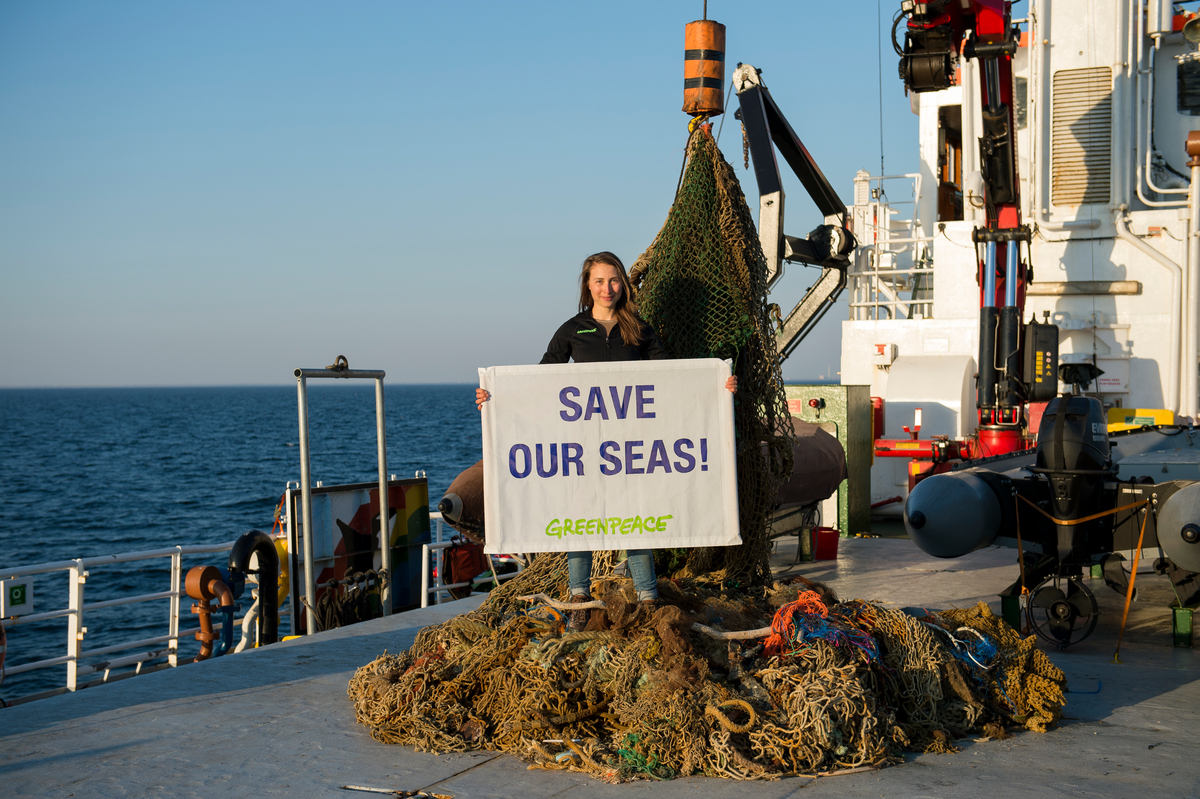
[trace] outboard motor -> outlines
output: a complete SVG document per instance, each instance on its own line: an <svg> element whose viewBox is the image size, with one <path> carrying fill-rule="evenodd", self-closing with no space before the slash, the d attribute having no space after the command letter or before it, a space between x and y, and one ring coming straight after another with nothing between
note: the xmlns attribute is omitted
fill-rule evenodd
<svg viewBox="0 0 1200 799"><path fill-rule="evenodd" d="M260 641L263 645L278 642L278 597L279 557L272 540L264 531L252 530L239 537L229 554L229 569L234 579L242 574L251 573L258 575ZM250 569L250 558L257 553L257 569Z"/></svg>
<svg viewBox="0 0 1200 799"><path fill-rule="evenodd" d="M1096 398L1066 394L1051 401L1045 411L1039 428L1036 465L1029 470L1046 476L1049 484L1051 508L1054 518L1065 521L1077 520L1100 510L1104 480L1116 476L1111 461L1106 416L1101 402ZM1079 552L1079 559L1072 559L1076 545L1084 543L1087 534L1086 525L1059 525L1055 526L1057 533L1057 556L1060 564L1080 565L1088 556L1083 550Z"/></svg>

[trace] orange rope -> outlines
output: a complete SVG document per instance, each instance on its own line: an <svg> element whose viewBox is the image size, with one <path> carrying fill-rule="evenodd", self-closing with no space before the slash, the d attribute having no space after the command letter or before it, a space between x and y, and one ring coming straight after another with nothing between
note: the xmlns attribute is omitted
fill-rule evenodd
<svg viewBox="0 0 1200 799"><path fill-rule="evenodd" d="M1080 524L1120 512L1126 510L1149 504L1149 500L1144 500L1105 511L1074 520L1061 520L1054 517L1033 502L1018 493L1017 498L1024 502L1057 525L1072 526Z"/></svg>
<svg viewBox="0 0 1200 799"><path fill-rule="evenodd" d="M1060 520L1055 518L1031 501L1018 493L1017 498L1029 505L1054 523L1066 526L1072 526L1118 513L1125 510L1135 509L1144 506L1149 506L1151 500L1144 500L1125 505L1106 511L1090 515L1076 520ZM1142 547L1145 527L1149 514L1148 509L1142 521L1137 547L1134 554L1133 570L1127 592L1123 615L1116 650L1114 654L1114 662L1120 663L1119 656L1120 645L1127 619L1136 577L1136 572ZM1019 511L1017 515L1018 547L1020 553ZM1024 586L1024 572L1022 563L1022 583ZM1031 612L1027 604L1027 614Z"/></svg>
<svg viewBox="0 0 1200 799"><path fill-rule="evenodd" d="M1125 600L1123 615L1114 657L1114 663L1120 663L1119 654L1121 642L1127 619L1135 583L1138 564L1142 547L1146 522L1149 516L1149 511L1147 510L1142 522L1137 547L1134 552L1133 566Z"/></svg>
<svg viewBox="0 0 1200 799"><path fill-rule="evenodd" d="M286 498L286 492L281 498L274 512L274 523L271 530L271 535L274 536L276 528L280 528L282 530L281 525L282 523L281 514Z"/></svg>
<svg viewBox="0 0 1200 799"><path fill-rule="evenodd" d="M764 656L782 655L784 647L791 639L795 632L794 616L798 613L806 615L818 615L822 618L828 618L828 610L816 592L809 590L800 594L796 600L779 608L772 622L772 634L764 641Z"/></svg>
<svg viewBox="0 0 1200 799"><path fill-rule="evenodd" d="M1025 628L1021 632L1022 635L1028 635L1032 624L1030 617L1030 606L1028 600L1029 590L1027 586L1023 554L1023 546L1020 528L1019 507L1015 501L1020 495L1014 493L1014 510L1016 522L1016 532L1019 564L1021 579L1021 591L1020 596L1025 598L1024 607L1026 622Z"/></svg>

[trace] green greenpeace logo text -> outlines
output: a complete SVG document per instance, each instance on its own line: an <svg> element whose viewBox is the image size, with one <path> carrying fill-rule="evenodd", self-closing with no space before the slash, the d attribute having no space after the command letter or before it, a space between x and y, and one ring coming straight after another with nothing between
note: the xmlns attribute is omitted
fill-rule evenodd
<svg viewBox="0 0 1200 799"><path fill-rule="evenodd" d="M593 535L597 534L628 535L632 533L665 532L672 515L668 515L642 517L638 516L628 518L616 517L603 518L553 519L546 526L546 536L560 538L566 535Z"/></svg>

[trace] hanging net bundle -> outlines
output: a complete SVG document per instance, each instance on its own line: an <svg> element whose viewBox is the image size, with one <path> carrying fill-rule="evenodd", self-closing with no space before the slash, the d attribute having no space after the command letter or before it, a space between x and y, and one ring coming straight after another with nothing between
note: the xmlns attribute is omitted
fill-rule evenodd
<svg viewBox="0 0 1200 799"><path fill-rule="evenodd" d="M477 610L422 630L408 652L383 655L358 670L347 688L357 716L377 740L435 752L498 750L516 754L537 769L583 772L608 782L702 774L753 781L891 764L907 752L952 752L955 739L974 734L1004 737L1009 725L1042 731L1057 719L1064 703L1065 677L1035 646L990 613L986 605L918 618L871 601L841 601L826 587L798 577L778 583L769 578L769 516L778 484L791 472L792 434L766 301L766 267L751 216L732 170L703 126L692 136L679 193L662 230L632 269L640 310L676 358L716 357L733 359L739 380L735 418L741 546L680 551L673 577L660 568L660 607L638 603L630 579L613 575L614 553L594 555L592 595L602 601L582 632L567 632L565 614L550 598L567 599L566 554L539 554L525 571L498 587ZM741 630L740 640L720 637Z"/></svg>
<svg viewBox="0 0 1200 799"><path fill-rule="evenodd" d="M740 384L735 400L735 431L741 547L688 550L680 573L684 576L706 576L761 584L769 573L770 517L779 485L792 473L794 437L773 330L767 310L767 266L749 208L732 167L724 159L706 126L699 126L689 140L688 159L676 199L659 234L630 270L639 309L674 358L719 358L732 360Z"/></svg>

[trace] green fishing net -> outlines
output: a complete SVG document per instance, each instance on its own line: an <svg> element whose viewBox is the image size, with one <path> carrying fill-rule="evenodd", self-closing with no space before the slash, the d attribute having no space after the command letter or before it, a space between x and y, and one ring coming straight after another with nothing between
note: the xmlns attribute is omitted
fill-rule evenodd
<svg viewBox="0 0 1200 799"><path fill-rule="evenodd" d="M689 140L688 159L679 190L662 230L630 270L640 313L657 331L673 358L731 358L740 385L735 404L738 488L742 545L671 552L664 563L683 576L709 576L759 584L769 576L770 516L779 484L790 476L793 465L793 435L774 335L767 308L767 266L749 208L732 167L726 162L706 126L699 127Z"/></svg>

